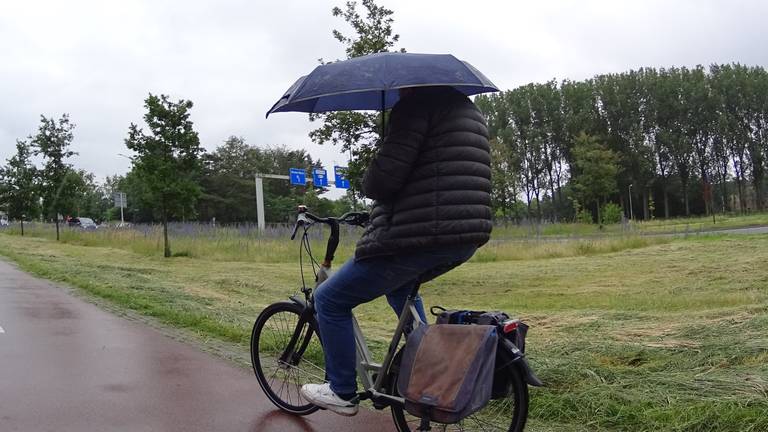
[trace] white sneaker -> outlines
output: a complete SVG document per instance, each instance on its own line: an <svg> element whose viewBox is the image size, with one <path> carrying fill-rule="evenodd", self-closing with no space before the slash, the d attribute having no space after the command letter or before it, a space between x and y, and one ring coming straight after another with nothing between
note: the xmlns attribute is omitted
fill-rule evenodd
<svg viewBox="0 0 768 432"><path fill-rule="evenodd" d="M358 411L358 397L348 401L341 398L331 390L329 382L323 384L307 384L302 386L301 393L307 401L320 407L324 408L341 415L350 416L356 415Z"/></svg>

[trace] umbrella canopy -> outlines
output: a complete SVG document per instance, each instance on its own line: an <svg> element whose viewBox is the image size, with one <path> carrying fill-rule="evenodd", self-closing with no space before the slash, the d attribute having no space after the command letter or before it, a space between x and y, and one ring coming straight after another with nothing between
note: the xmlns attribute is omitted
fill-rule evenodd
<svg viewBox="0 0 768 432"><path fill-rule="evenodd" d="M431 86L451 86L468 96L481 93L498 91L497 87L484 75L468 63L460 60L451 55L402 53L378 53L319 66L309 74L298 79L274 105L267 113L292 111L313 113L349 110L383 110L391 108L399 99L399 89L406 87Z"/></svg>

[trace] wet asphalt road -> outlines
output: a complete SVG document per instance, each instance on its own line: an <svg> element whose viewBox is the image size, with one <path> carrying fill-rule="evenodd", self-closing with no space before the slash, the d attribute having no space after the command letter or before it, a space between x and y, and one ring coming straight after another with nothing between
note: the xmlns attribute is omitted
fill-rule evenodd
<svg viewBox="0 0 768 432"><path fill-rule="evenodd" d="M303 418L287 415L276 409L264 396L252 372L233 366L228 362L164 335L146 325L113 315L69 294L62 288L26 274L0 259L0 417L0 432L168 431L191 432L199 431L234 432L277 431L389 431L394 429L389 414L364 410L356 417L348 418L321 411Z"/></svg>

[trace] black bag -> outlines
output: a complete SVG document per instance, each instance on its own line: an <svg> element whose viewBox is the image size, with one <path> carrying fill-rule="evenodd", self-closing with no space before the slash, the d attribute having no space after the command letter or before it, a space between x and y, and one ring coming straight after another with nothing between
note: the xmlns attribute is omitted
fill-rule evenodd
<svg viewBox="0 0 768 432"><path fill-rule="evenodd" d="M404 350L397 384L398 390L405 400L405 408L411 415L442 423L455 423L477 411L486 405L492 396L494 365L498 343L497 329L493 326L483 325L467 326L463 325L438 324L418 326L408 337Z"/></svg>
<svg viewBox="0 0 768 432"><path fill-rule="evenodd" d="M518 319L510 319L509 314L499 311L448 310L435 305L431 310L432 314L436 316L436 324L469 324L490 325L496 327L499 338L504 338L513 343L521 353L525 353L525 340L529 326ZM502 399L512 394L511 377L509 373L510 359L502 345L497 348L491 399Z"/></svg>

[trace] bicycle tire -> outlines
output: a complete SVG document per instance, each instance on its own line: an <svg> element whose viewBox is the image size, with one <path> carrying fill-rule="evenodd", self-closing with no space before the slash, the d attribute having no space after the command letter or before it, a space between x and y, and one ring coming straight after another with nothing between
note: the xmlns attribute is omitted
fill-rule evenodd
<svg viewBox="0 0 768 432"><path fill-rule="evenodd" d="M432 430L439 431L494 432L523 432L527 420L529 399L528 387L517 368L508 365L509 370L512 393L508 398L491 400L487 406L456 424L443 424L432 422ZM392 416L398 432L409 432L416 431L420 423L420 419L407 413L403 408L392 405L391 410ZM397 373L399 369L399 360L402 351L397 355L390 374L390 389L396 394Z"/></svg>
<svg viewBox="0 0 768 432"><path fill-rule="evenodd" d="M301 328L297 328L303 307L295 303L286 301L272 304L263 310L254 323L251 340L251 359L254 372L261 387L271 402L284 411L297 415L309 415L320 408L306 401L299 391L303 384L325 382L325 373L323 352L316 323L314 319L304 323ZM280 359L288 346L292 337L298 329L299 333L299 342L295 344L299 349L294 349L289 362ZM304 349L300 348L305 342Z"/></svg>

